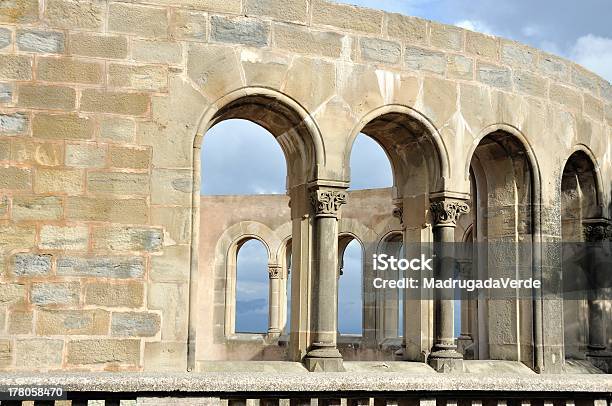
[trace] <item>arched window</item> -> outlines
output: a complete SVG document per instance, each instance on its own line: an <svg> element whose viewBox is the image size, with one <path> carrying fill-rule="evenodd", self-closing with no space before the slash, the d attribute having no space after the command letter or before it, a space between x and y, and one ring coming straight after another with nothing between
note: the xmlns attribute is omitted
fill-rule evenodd
<svg viewBox="0 0 612 406"><path fill-rule="evenodd" d="M269 323L269 288L268 257L266 247L258 239L249 239L240 245L237 252L236 267L236 298L235 333L267 333Z"/></svg>
<svg viewBox="0 0 612 406"><path fill-rule="evenodd" d="M363 327L363 269L362 246L356 239L350 239L342 252L338 294L338 330L341 335L362 335ZM342 236L339 246L342 247Z"/></svg>
<svg viewBox="0 0 612 406"><path fill-rule="evenodd" d="M350 164L351 174L351 179L350 190L374 189L381 188L388 188L393 186L393 178L391 166L388 158L381 146L375 140L368 136L360 133L355 140L351 154Z"/></svg>

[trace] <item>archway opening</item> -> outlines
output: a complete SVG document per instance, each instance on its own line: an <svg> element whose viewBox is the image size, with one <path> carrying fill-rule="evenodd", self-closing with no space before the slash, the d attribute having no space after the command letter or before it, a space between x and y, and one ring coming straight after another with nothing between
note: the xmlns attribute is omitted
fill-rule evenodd
<svg viewBox="0 0 612 406"><path fill-rule="evenodd" d="M267 333L269 326L269 285L268 262L268 254L265 246L258 239L248 239L238 245L236 263L236 295L235 300L236 304L235 323L234 332L239 333L256 333L263 334Z"/></svg>
<svg viewBox="0 0 612 406"><path fill-rule="evenodd" d="M339 260L340 258L338 293L338 312L339 316L338 325L338 331L341 336L352 336L362 337L363 331L363 249L359 241L353 237L341 237L339 242L340 252Z"/></svg>

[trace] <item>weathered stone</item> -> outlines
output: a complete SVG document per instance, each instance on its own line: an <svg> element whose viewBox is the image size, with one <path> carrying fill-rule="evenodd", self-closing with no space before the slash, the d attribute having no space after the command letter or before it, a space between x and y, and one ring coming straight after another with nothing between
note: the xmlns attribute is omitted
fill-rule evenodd
<svg viewBox="0 0 612 406"><path fill-rule="evenodd" d="M149 174L116 172L88 172L87 177L87 187L88 191L93 193L123 195L149 195Z"/></svg>
<svg viewBox="0 0 612 406"><path fill-rule="evenodd" d="M127 147L111 145L109 148L109 153L110 165L116 168L145 169L149 167L151 159L151 148L144 148Z"/></svg>
<svg viewBox="0 0 612 406"><path fill-rule="evenodd" d="M602 101L586 93L583 94L584 102L584 112L592 118L598 121L603 121L604 105Z"/></svg>
<svg viewBox="0 0 612 406"><path fill-rule="evenodd" d="M604 108L604 114L607 122L609 126L612 126L612 104L607 104Z"/></svg>
<svg viewBox="0 0 612 406"><path fill-rule="evenodd" d="M187 368L180 360L187 360L186 346L182 343L178 342L145 342L145 349L144 353L145 365L145 371L183 371Z"/></svg>
<svg viewBox="0 0 612 406"><path fill-rule="evenodd" d="M161 230L157 228L136 227L124 226L102 226L94 228L93 234L94 242L94 249L109 251L142 251L153 252L161 250L163 242L163 235Z"/></svg>
<svg viewBox="0 0 612 406"><path fill-rule="evenodd" d="M0 166L0 189L25 190L31 190L32 186L32 178L30 169L14 167L6 167Z"/></svg>
<svg viewBox="0 0 612 406"><path fill-rule="evenodd" d="M128 143L134 140L135 126L133 119L121 118L114 116L109 117L104 117L100 119L100 138L103 140L107 140L117 142L123 142Z"/></svg>
<svg viewBox="0 0 612 406"><path fill-rule="evenodd" d="M149 104L149 96L139 93L127 93L106 91L94 89L88 89L82 91L81 104L81 110L86 111L108 113L131 115L142 115L147 112Z"/></svg>
<svg viewBox="0 0 612 406"><path fill-rule="evenodd" d="M170 237L174 241L178 244L184 244L190 242L191 234L191 210L183 207L153 207L151 210L151 223L156 225L163 226L165 231Z"/></svg>
<svg viewBox="0 0 612 406"><path fill-rule="evenodd" d="M67 342L67 363L74 365L100 364L111 363L130 364L137 365L140 363L140 340L133 340L125 339L121 340L103 339L95 339L93 340L76 340Z"/></svg>
<svg viewBox="0 0 612 406"><path fill-rule="evenodd" d="M12 215L14 219L18 221L37 220L59 220L62 216L62 201L59 197L33 196L15 196L13 199Z"/></svg>
<svg viewBox="0 0 612 406"><path fill-rule="evenodd" d="M113 313L111 323L111 334L114 336L152 337L159 333L161 321L159 315L155 313L133 312L122 312L120 313Z"/></svg>
<svg viewBox="0 0 612 406"><path fill-rule="evenodd" d="M456 83L448 80L431 77L427 77L423 82L423 90L424 94L423 98L424 108L424 112L427 116L437 127L441 127L452 119L457 109L457 88Z"/></svg>
<svg viewBox="0 0 612 406"><path fill-rule="evenodd" d="M9 196L0 195L0 219L3 219L8 217L9 200Z"/></svg>
<svg viewBox="0 0 612 406"><path fill-rule="evenodd" d="M571 88L554 83L551 83L549 91L549 96L552 101L559 103L571 109L578 111L582 111L582 98L580 94L575 90Z"/></svg>
<svg viewBox="0 0 612 406"><path fill-rule="evenodd" d="M64 276L99 277L123 279L136 278L142 278L145 271L144 259L140 257L131 256L129 257L93 257L89 258L73 257L59 257L57 260L57 274Z"/></svg>
<svg viewBox="0 0 612 406"><path fill-rule="evenodd" d="M24 107L42 109L51 109L74 110L76 101L76 94L75 89L69 87L53 86L45 86L38 84L20 84L18 87L18 105Z"/></svg>
<svg viewBox="0 0 612 406"><path fill-rule="evenodd" d="M167 68L154 65L144 65L137 66L133 65L111 64L108 67L108 82L110 86L117 87L121 87L160 92L167 91L168 81Z"/></svg>
<svg viewBox="0 0 612 406"><path fill-rule="evenodd" d="M599 90L599 79L596 75L577 65L573 65L571 71L572 75L572 83L577 86L598 96Z"/></svg>
<svg viewBox="0 0 612 406"><path fill-rule="evenodd" d="M408 43L419 45L427 45L427 25L426 20L394 13L385 14L387 30L388 36L404 40Z"/></svg>
<svg viewBox="0 0 612 406"><path fill-rule="evenodd" d="M65 161L67 166L87 168L97 168L104 167L106 163L107 148L106 145L94 143L86 143L82 144L66 144L66 154Z"/></svg>
<svg viewBox="0 0 612 406"><path fill-rule="evenodd" d="M185 339L187 334L187 314L185 310L188 306L187 294L188 290L186 284L156 283L149 285L147 300L150 309L162 310L162 323L161 336L162 340L175 341Z"/></svg>
<svg viewBox="0 0 612 406"><path fill-rule="evenodd" d="M405 49L405 54L404 58L406 67L415 70L424 70L440 74L444 74L446 67L446 57L444 53L417 47L407 46Z"/></svg>
<svg viewBox="0 0 612 406"><path fill-rule="evenodd" d="M308 2L305 0L245 0L244 9L246 15L265 16L271 17L274 19L302 23L306 23L308 16Z"/></svg>
<svg viewBox="0 0 612 406"><path fill-rule="evenodd" d="M540 53L539 66L541 72L550 77L563 80L569 80L570 76L570 70L568 62L563 60L556 56L544 53Z"/></svg>
<svg viewBox="0 0 612 406"><path fill-rule="evenodd" d="M28 124L28 118L25 114L21 113L15 113L11 114L0 114L0 134L4 135L9 134L18 134L23 133L27 130Z"/></svg>
<svg viewBox="0 0 612 406"><path fill-rule="evenodd" d="M71 305L78 304L80 295L80 284L77 282L63 282L61 283L35 283L32 285L31 298L32 303L36 305Z"/></svg>
<svg viewBox="0 0 612 406"><path fill-rule="evenodd" d="M361 56L366 60L391 64L398 64L401 60L401 47L398 43L376 39L368 38L361 38L360 41Z"/></svg>
<svg viewBox="0 0 612 406"><path fill-rule="evenodd" d="M431 22L430 25L430 42L432 46L455 51L462 51L464 44L464 36L465 30L454 26L435 23Z"/></svg>
<svg viewBox="0 0 612 406"><path fill-rule="evenodd" d="M107 221L119 223L146 223L148 215L148 211L145 199L122 199L95 197L68 197L66 200L65 213L67 220L96 221Z"/></svg>
<svg viewBox="0 0 612 406"><path fill-rule="evenodd" d="M31 311L23 310L12 310L9 314L7 326L7 332L12 335L21 334L28 334L32 333L32 328L33 314Z"/></svg>
<svg viewBox="0 0 612 406"><path fill-rule="evenodd" d="M0 79L9 80L31 80L32 76L32 58L28 56L16 55L0 55Z"/></svg>
<svg viewBox="0 0 612 406"><path fill-rule="evenodd" d="M18 162L42 166L57 166L63 164L64 153L62 144L31 141L27 139L17 139L12 143L11 150L11 160Z"/></svg>
<svg viewBox="0 0 612 406"><path fill-rule="evenodd" d="M108 27L109 31L113 31L127 33L145 37L167 37L168 31L168 23L166 10L161 8L157 8L121 3L111 3L109 7L109 12Z"/></svg>
<svg viewBox="0 0 612 406"><path fill-rule="evenodd" d="M36 325L36 333L39 335L94 335L107 334L110 318L108 312L100 309L90 310L62 310L40 309L37 312Z"/></svg>
<svg viewBox="0 0 612 406"><path fill-rule="evenodd" d="M48 367L57 367L61 366L62 360L62 353L64 344L62 340L38 339L27 338L29 339L16 340L15 352L17 365L29 366L34 364L37 368Z"/></svg>
<svg viewBox="0 0 612 406"><path fill-rule="evenodd" d="M502 41L501 48L501 61L502 63L526 69L534 66L536 62L537 54L535 50L526 46L517 43L512 41Z"/></svg>
<svg viewBox="0 0 612 406"><path fill-rule="evenodd" d="M10 103L12 102L13 90L13 84L11 83L0 83L0 103Z"/></svg>
<svg viewBox="0 0 612 406"><path fill-rule="evenodd" d="M190 78L209 96L211 100L215 100L225 94L229 89L233 89L240 86L242 82L241 72L235 51L231 47L217 46L205 46L201 44L195 43L190 45L188 55L187 71ZM155 158L155 147L154 149L154 160Z"/></svg>
<svg viewBox="0 0 612 406"><path fill-rule="evenodd" d="M110 307L126 307L137 308L142 306L144 295L144 285L140 282L119 283L111 284L103 282L92 282L85 285L85 304L90 305L94 305Z"/></svg>
<svg viewBox="0 0 612 406"><path fill-rule="evenodd" d="M103 67L100 63L86 62L74 59L64 58L39 58L37 66L37 78L43 80L53 82L65 82L89 84L99 84L103 82Z"/></svg>
<svg viewBox="0 0 612 406"><path fill-rule="evenodd" d="M467 31L466 34L467 35L466 42L466 52L477 55L483 57L493 59L498 59L498 39L492 36L471 31Z"/></svg>
<svg viewBox="0 0 612 406"><path fill-rule="evenodd" d="M76 194L80 194L84 192L84 174L82 170L59 169L47 168L38 168L35 173L34 182L34 191L37 193L55 193Z"/></svg>
<svg viewBox="0 0 612 406"><path fill-rule="evenodd" d="M176 245L165 248L163 256L155 256L151 257L151 266L150 277L152 281L159 282L172 282L185 283L189 280L191 249L189 245Z"/></svg>
<svg viewBox="0 0 612 406"><path fill-rule="evenodd" d="M131 43L131 51L132 59L139 61L155 63L178 64L182 64L182 48L180 43L164 41L144 40L134 39ZM167 73L163 70L162 72L165 76L164 81L167 87ZM148 66L150 67L133 67L136 68L146 68L150 69L154 67ZM120 65L110 65L113 66L122 66Z"/></svg>
<svg viewBox="0 0 612 406"><path fill-rule="evenodd" d="M88 228L85 226L65 226L43 225L40 232L40 239L39 246L41 249L60 250L86 250L88 246Z"/></svg>
<svg viewBox="0 0 612 406"><path fill-rule="evenodd" d="M19 50L24 51L44 53L63 53L64 49L64 34L60 32L33 30L18 30L17 33L17 40L16 40Z"/></svg>
<svg viewBox="0 0 612 406"><path fill-rule="evenodd" d="M207 15L208 14L194 11L176 9L172 12L170 24L170 37L177 40L184 40L207 41Z"/></svg>
<svg viewBox="0 0 612 406"><path fill-rule="evenodd" d="M533 74L527 71L515 69L513 73L513 78L516 91L539 97L546 98L548 95L548 81L541 77Z"/></svg>
<svg viewBox="0 0 612 406"><path fill-rule="evenodd" d="M0 304L22 304L25 300L26 293L24 284L0 283Z"/></svg>
<svg viewBox="0 0 612 406"><path fill-rule="evenodd" d="M243 69L246 82L249 86L259 85L273 88L282 86L286 74L291 60L286 53L282 53L266 50L256 50L252 49L243 49L240 54L240 59Z"/></svg>
<svg viewBox="0 0 612 406"><path fill-rule="evenodd" d="M317 25L324 25L336 27L343 29L370 33L375 34L381 34L382 28L383 13L381 11L356 7L351 5L332 3L318 0L312 3L312 24Z"/></svg>
<svg viewBox="0 0 612 406"><path fill-rule="evenodd" d="M46 275L51 272L52 255L46 254L19 253L13 257L11 269L13 274L16 276L35 276Z"/></svg>
<svg viewBox="0 0 612 406"><path fill-rule="evenodd" d="M13 347L12 340L6 339L0 339L0 369L11 365L13 358Z"/></svg>
<svg viewBox="0 0 612 406"><path fill-rule="evenodd" d="M8 224L0 224L0 252L5 252L18 249L21 250L27 250L34 247L36 231L35 226L29 225L23 226L19 226ZM3 256L0 256L0 267L2 264ZM0 179L2 179L1 175ZM0 302L2 302L1 298Z"/></svg>
<svg viewBox="0 0 612 406"><path fill-rule="evenodd" d="M454 79L458 79L469 80L473 79L474 75L473 70L474 64L472 58L465 57L461 55L456 55L452 54L448 55L447 62L447 74L449 78Z"/></svg>
<svg viewBox="0 0 612 406"><path fill-rule="evenodd" d="M193 187L193 175L191 171L187 170L176 170L154 169L152 175L156 182L151 182L151 196L152 204L167 205L178 205L189 206L191 199Z"/></svg>
<svg viewBox="0 0 612 406"><path fill-rule="evenodd" d="M33 136L37 138L56 139L89 139L93 137L94 123L87 117L82 117L75 114L52 114L39 113L34 116L33 121Z"/></svg>
<svg viewBox="0 0 612 406"><path fill-rule="evenodd" d="M123 36L111 36L82 33L70 34L70 54L85 56L105 58L123 59L127 57L127 39Z"/></svg>
<svg viewBox="0 0 612 406"><path fill-rule="evenodd" d="M2 49L8 47L12 42L12 32L8 29L1 27L0 28L0 49Z"/></svg>
<svg viewBox="0 0 612 406"><path fill-rule="evenodd" d="M30 0L26 1L4 1L0 2L0 22L13 24L18 23L32 23L38 20L39 10L39 0Z"/></svg>
<svg viewBox="0 0 612 406"><path fill-rule="evenodd" d="M287 83L285 91L313 112L334 94L335 90L329 83L333 83L336 74L334 65L322 60L303 57L295 57L287 75Z"/></svg>
<svg viewBox="0 0 612 406"><path fill-rule="evenodd" d="M476 76L479 81L493 87L508 90L512 89L511 73L509 69L501 66L478 62Z"/></svg>
<svg viewBox="0 0 612 406"><path fill-rule="evenodd" d="M268 45L270 28L269 24L257 20L245 18L233 17L211 16L211 34L210 39L216 42L247 45L260 47Z"/></svg>
<svg viewBox="0 0 612 406"><path fill-rule="evenodd" d="M79 0L78 2L67 0L46 0L45 9L45 18L50 26L67 29L83 29L100 31L104 28L105 2L100 0L87 1Z"/></svg>
<svg viewBox="0 0 612 406"><path fill-rule="evenodd" d="M343 47L343 36L337 33L329 32L313 31L301 26L286 24L274 24L273 37L274 46L293 52L318 55L334 58L338 58L342 55Z"/></svg>

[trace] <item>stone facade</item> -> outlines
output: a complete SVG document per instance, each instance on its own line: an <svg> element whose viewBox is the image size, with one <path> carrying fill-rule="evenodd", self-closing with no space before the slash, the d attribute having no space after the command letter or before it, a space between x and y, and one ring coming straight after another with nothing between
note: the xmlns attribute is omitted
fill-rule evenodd
<svg viewBox="0 0 612 406"><path fill-rule="evenodd" d="M497 219L511 219L516 235L540 241L562 239L562 195L565 163L577 152L591 161L591 184L595 199L583 218L611 219L612 85L570 61L507 40L402 15L315 0L264 1L260 0L90 0L17 0L0 3L0 369L165 371L193 369L199 357L197 343L218 327L197 313L202 306L217 306L208 293L216 282L199 276L215 259L198 256L200 239L209 225L199 212L199 148L208 128L226 118L247 118L261 124L277 137L289 163L287 191L291 201L290 217L295 277L295 306L288 358L297 361L310 357L313 368L340 368L341 364L320 361L335 358L334 320L317 315L310 299L321 302L334 297L329 271L336 272L337 250L311 268L311 255L323 255L322 241L337 244L338 220L342 221L342 210L312 215L311 192L342 193L350 181L349 160L353 139L362 131L376 139L390 155L395 181L391 199L403 208L402 230L404 241L450 241L455 234L436 229L428 209L430 202L442 199L470 200L500 214ZM564 360L562 301L536 299L520 311L526 324L507 328L517 335L488 349L491 358L520 360L541 373L560 371ZM414 360L444 338L419 334L435 321L428 303L422 302L409 329L418 336L407 337L405 358ZM536 269L557 272L553 254L537 259ZM487 228L489 238L507 238L507 221ZM507 309L491 307L490 318L502 317ZM321 284L315 292L307 289L311 280ZM479 195L469 188L479 182Z"/></svg>

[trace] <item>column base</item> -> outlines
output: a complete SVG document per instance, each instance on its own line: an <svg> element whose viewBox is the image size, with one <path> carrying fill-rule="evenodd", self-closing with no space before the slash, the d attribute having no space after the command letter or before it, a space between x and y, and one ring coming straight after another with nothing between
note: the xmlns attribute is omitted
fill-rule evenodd
<svg viewBox="0 0 612 406"><path fill-rule="evenodd" d="M342 356L335 345L330 345L315 343L312 348L307 354L303 361L306 368L311 372L344 372L343 361Z"/></svg>
<svg viewBox="0 0 612 406"><path fill-rule="evenodd" d="M612 373L612 352L606 351L605 347L596 351L589 349L589 352L587 354L587 360L593 365L599 369L606 373Z"/></svg>
<svg viewBox="0 0 612 406"><path fill-rule="evenodd" d="M466 371L462 354L453 349L445 349L443 350L436 350L429 355L428 362L431 367L436 371L440 373L462 373Z"/></svg>

